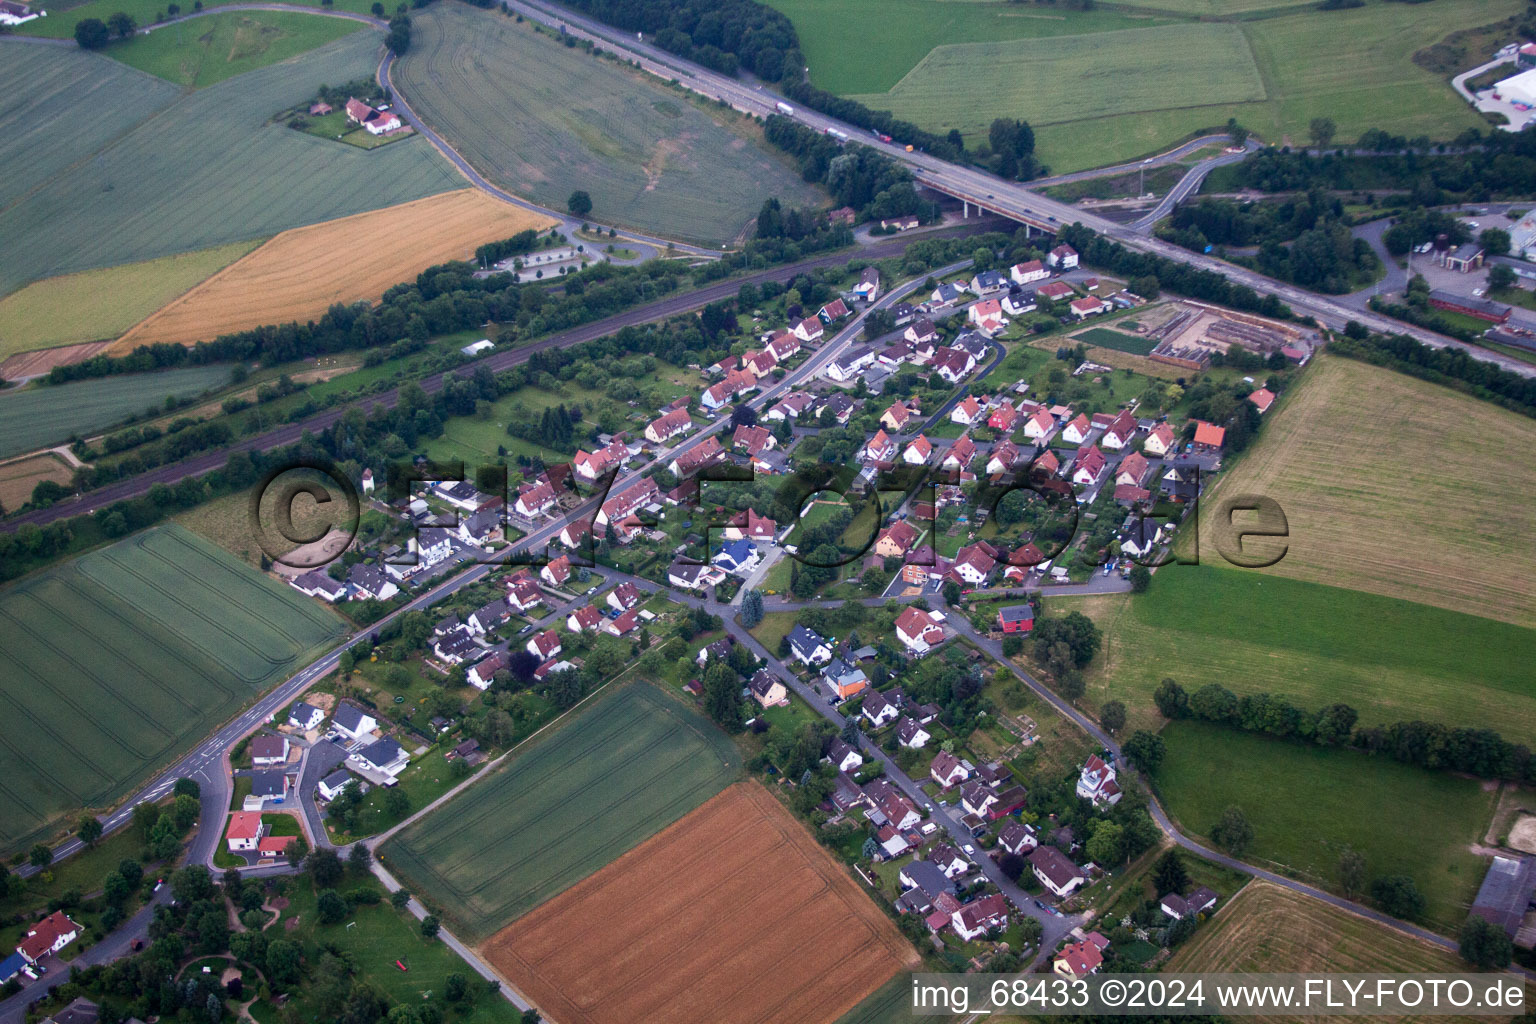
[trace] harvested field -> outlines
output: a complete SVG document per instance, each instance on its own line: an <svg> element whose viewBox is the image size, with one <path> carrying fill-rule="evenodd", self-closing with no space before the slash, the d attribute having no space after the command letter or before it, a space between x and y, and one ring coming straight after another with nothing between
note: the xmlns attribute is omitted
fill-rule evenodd
<svg viewBox="0 0 1536 1024"><path fill-rule="evenodd" d="M275 114L308 99L321 82L340 83L373 75L378 63L380 33L365 29L280 63L188 93L102 56L67 48L6 44L7 61L0 61L0 89L17 108L34 112L20 137L35 142L53 171L42 176L31 167L32 147L0 142L0 286L4 294L34 280L272 236L284 230L398 204L464 187L463 177L424 140L408 140L370 152L315 137L270 121ZM124 84L119 94L90 89L106 68Z"/></svg>
<svg viewBox="0 0 1536 1024"><path fill-rule="evenodd" d="M636 1020L717 1023L834 1021L904 968L916 967L918 957L888 918L862 893L849 875L768 792L753 781L732 787L603 870L520 919L485 944L483 954L555 1019L570 1024L626 1024ZM771 865L773 883L764 885L763 867Z"/></svg>
<svg viewBox="0 0 1536 1024"><path fill-rule="evenodd" d="M248 241L147 261L50 278L32 284L0 300L0 355L113 339L127 329L254 249L260 243Z"/></svg>
<svg viewBox="0 0 1536 1024"><path fill-rule="evenodd" d="M1536 507L1510 498L1536 490L1536 471L1528 455L1536 446L1536 421L1452 390L1358 361L1322 356L1272 416L1256 446L1218 482L1211 499L1202 502L1201 560L1222 560L1214 545L1215 511L1224 495L1258 494L1272 497L1283 507L1290 529L1288 553L1276 566L1263 572L1397 597L1526 626L1536 625L1536 544Z"/></svg>
<svg viewBox="0 0 1536 1024"><path fill-rule="evenodd" d="M582 711L522 750L509 765L409 828L383 846L382 855L427 903L453 920L456 931L479 942L518 916L574 884L681 817L738 778L741 762L733 744L710 722L649 684L637 683L604 694Z"/></svg>
<svg viewBox="0 0 1536 1024"><path fill-rule="evenodd" d="M29 499L36 485L46 479L67 485L72 478L72 470L59 455L45 454L0 464L0 507L8 511L16 509Z"/></svg>
<svg viewBox="0 0 1536 1024"><path fill-rule="evenodd" d="M821 206L825 194L805 183L789 164L757 141L760 129L732 111L704 110L650 76L533 32L533 26L463 4L437 4L413 13L411 50L394 66L395 81L421 117L491 181L552 209L563 209L574 188L591 194L594 219L688 240L717 244L733 239L769 196L778 196L786 206Z"/></svg>
<svg viewBox="0 0 1536 1024"><path fill-rule="evenodd" d="M137 374L119 375L54 386L35 385L13 394L0 394L0 458L61 444L73 436L83 436L113 425L150 407L162 407L167 396L185 397L199 394L228 381L230 371L227 365L214 364Z"/></svg>
<svg viewBox="0 0 1536 1024"><path fill-rule="evenodd" d="M138 345L160 343L187 344L267 324L320 317L332 304L376 300L390 287L437 263L471 258L477 245L555 224L552 219L496 199L478 190L466 189L283 232L126 332L108 352L122 355Z"/></svg>
<svg viewBox="0 0 1536 1024"><path fill-rule="evenodd" d="M65 366L85 361L110 346L110 340L18 353L0 362L0 379L11 381L22 381L47 374L55 366Z"/></svg>
<svg viewBox="0 0 1536 1024"><path fill-rule="evenodd" d="M246 702L331 644L342 631L342 620L293 590L250 570L209 543L175 526L154 529L31 577L0 592L0 655L8 669L0 675L0 699L8 711L0 720L0 850L11 851L49 833L53 825L83 809L109 806Z"/></svg>
<svg viewBox="0 0 1536 1024"><path fill-rule="evenodd" d="M1327 904L1265 881L1251 881L1186 943L1167 964L1168 972L1233 973L1299 972L1362 973L1448 973L1468 970L1466 964L1453 954ZM1316 1017L1251 1017L1273 1023L1315 1021ZM1506 1018L1486 1017L1440 1018L1445 1021L1489 1022Z"/></svg>

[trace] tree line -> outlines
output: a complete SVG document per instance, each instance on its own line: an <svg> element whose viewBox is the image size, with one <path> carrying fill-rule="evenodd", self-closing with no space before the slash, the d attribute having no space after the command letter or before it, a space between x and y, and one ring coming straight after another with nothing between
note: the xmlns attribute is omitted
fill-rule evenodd
<svg viewBox="0 0 1536 1024"><path fill-rule="evenodd" d="M1175 679L1165 678L1154 691L1154 701L1164 718L1198 720L1283 739L1297 740L1321 746L1349 746L1421 768L1454 771L1487 778L1529 783L1536 780L1536 763L1528 747L1507 741L1492 729L1451 726L1416 720L1380 726L1357 727L1358 712L1350 705L1340 702L1309 711L1269 692L1239 696L1218 683L1209 684L1190 694Z"/></svg>
<svg viewBox="0 0 1536 1024"><path fill-rule="evenodd" d="M813 130L788 117L773 114L764 122L765 137L771 144L795 157L805 180L824 185L839 205L853 207L862 219L882 219L914 214L924 221L932 221L938 214L937 204L923 200L917 195L910 171L869 147L855 144L846 145L835 138Z"/></svg>
<svg viewBox="0 0 1536 1024"><path fill-rule="evenodd" d="M1137 252L1101 236L1078 222L1060 229L1059 238L1078 251L1082 261L1128 279L1151 277L1163 289L1189 297L1277 319L1295 319L1294 313L1273 294L1261 294L1249 286L1233 282L1221 273L1200 269L1153 254Z"/></svg>
<svg viewBox="0 0 1536 1024"><path fill-rule="evenodd" d="M1329 345L1330 353L1357 359L1456 389L1528 416L1536 417L1536 379L1506 370L1491 362L1476 358L1461 348L1428 346L1406 335L1372 335L1360 324L1352 321L1346 328L1345 336L1335 338Z"/></svg>

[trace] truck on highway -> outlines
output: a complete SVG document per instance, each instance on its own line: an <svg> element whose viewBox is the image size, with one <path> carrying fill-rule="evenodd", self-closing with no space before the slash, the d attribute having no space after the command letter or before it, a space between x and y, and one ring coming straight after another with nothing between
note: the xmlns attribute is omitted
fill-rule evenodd
<svg viewBox="0 0 1536 1024"><path fill-rule="evenodd" d="M825 131L826 134L839 140L844 142L848 141L848 135L840 130L835 128L827 128Z"/></svg>
<svg viewBox="0 0 1536 1024"><path fill-rule="evenodd" d="M795 111L792 106L784 102L781 101L776 103L776 109L782 114L788 116L794 116Z"/></svg>

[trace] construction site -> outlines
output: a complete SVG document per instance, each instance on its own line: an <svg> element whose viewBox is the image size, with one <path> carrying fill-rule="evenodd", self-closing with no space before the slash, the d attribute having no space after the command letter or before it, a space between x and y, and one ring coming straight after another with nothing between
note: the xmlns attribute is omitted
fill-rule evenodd
<svg viewBox="0 0 1536 1024"><path fill-rule="evenodd" d="M1213 353L1224 354L1235 345L1265 357L1281 351L1294 361L1303 362L1310 354L1313 342L1309 332L1288 324L1192 302L1176 302L1145 311L1140 317L1136 333L1157 342L1149 354L1151 360L1195 371L1203 371L1211 365Z"/></svg>

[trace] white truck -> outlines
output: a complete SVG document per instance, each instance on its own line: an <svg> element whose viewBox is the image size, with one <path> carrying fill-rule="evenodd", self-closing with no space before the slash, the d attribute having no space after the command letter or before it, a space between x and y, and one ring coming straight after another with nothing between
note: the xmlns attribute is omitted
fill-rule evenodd
<svg viewBox="0 0 1536 1024"><path fill-rule="evenodd" d="M795 112L794 108L790 105L781 101L776 103L776 109L782 114L786 116L794 116Z"/></svg>

